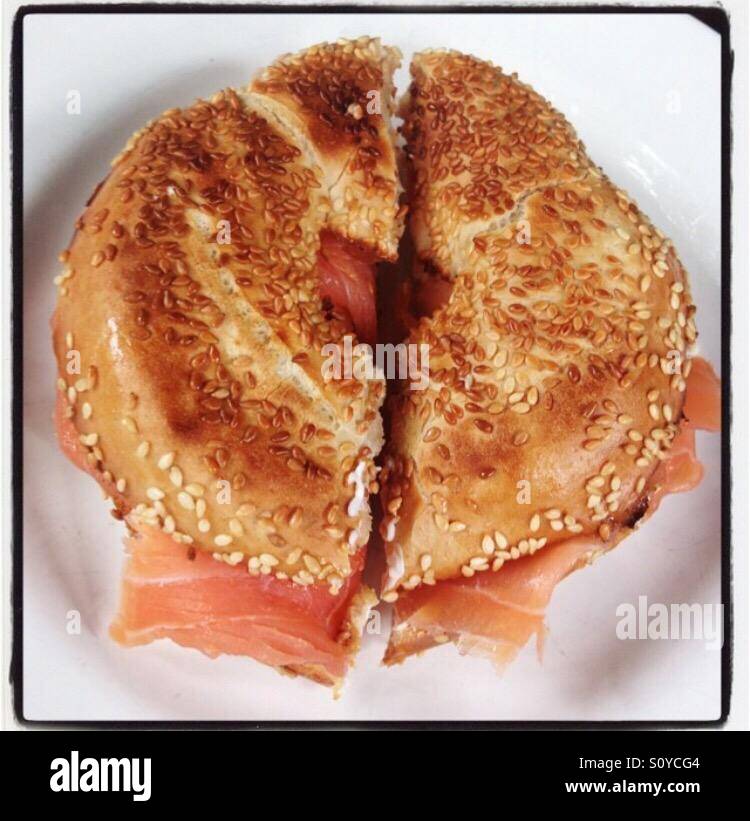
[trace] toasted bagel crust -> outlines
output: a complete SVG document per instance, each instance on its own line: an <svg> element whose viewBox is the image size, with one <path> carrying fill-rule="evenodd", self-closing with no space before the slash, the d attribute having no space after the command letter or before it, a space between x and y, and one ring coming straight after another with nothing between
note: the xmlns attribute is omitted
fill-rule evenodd
<svg viewBox="0 0 750 821"><path fill-rule="evenodd" d="M282 57L266 70L251 84L254 100L293 128L303 149L311 152L322 170L331 201L330 227L349 239L375 246L384 259L395 260L403 225L398 200L400 191L390 116L393 105L392 75L400 63L400 51L382 45L378 39L361 38L356 40L314 46L299 54Z"/></svg>
<svg viewBox="0 0 750 821"><path fill-rule="evenodd" d="M390 561L384 597L392 601L400 589L490 570L575 534L593 534L604 542L632 517L649 490L649 479L677 433L690 361L686 354L697 336L686 274L670 242L588 158L572 127L538 94L491 64L454 52L426 52L416 56L411 68L413 83L402 108L407 149L415 174L409 223L421 266L453 281L449 301L415 326L409 342L430 345L430 382L424 392L402 388L393 399L388 450L382 475L384 516L381 529ZM423 276L416 287L429 287L430 276Z"/></svg>
<svg viewBox="0 0 750 821"><path fill-rule="evenodd" d="M317 47L270 70L256 85L263 95L229 89L184 110L170 110L133 136L79 219L69 249L60 256L65 264L53 326L53 343L59 366L59 384L89 463L122 515L135 517L232 564L249 560L250 572L272 572L302 584L325 583L335 592L351 570L350 557L369 537L370 519L367 498L376 476L373 460L383 443L379 409L385 390L381 381L323 379L324 345L340 343L348 327L319 297L315 267L321 229L337 229L347 217L350 200L332 204L330 179L368 187L349 215L357 226L362 204L379 207L380 230L369 244L384 257L399 234L396 172L390 140L389 108L367 117L371 147L381 147L375 168L354 164L349 152L354 118L338 111L349 96L371 87L390 99L390 76L397 54L364 37L356 42ZM363 87L348 82L330 105L338 112L323 141L317 130L301 144L296 120L311 121L322 111L312 98L331 96L332 73L321 70L321 55L365 82ZM276 89L276 77L306 89L301 99ZM332 148L339 133L341 152Z"/></svg>

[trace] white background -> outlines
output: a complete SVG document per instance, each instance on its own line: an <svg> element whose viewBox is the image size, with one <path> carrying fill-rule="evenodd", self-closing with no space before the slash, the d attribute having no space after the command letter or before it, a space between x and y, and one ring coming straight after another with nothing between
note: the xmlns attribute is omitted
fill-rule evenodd
<svg viewBox="0 0 750 821"><path fill-rule="evenodd" d="M550 633L542 666L530 645L501 679L485 661L460 658L447 646L389 671L378 666L386 635L369 636L341 700L333 703L329 692L302 680L289 680L246 659L212 660L164 642L126 652L105 636L117 599L123 527L112 521L93 481L73 469L55 447L51 422L55 378L47 327L55 296L56 253L67 244L75 217L130 133L168 107L187 104L224 86L242 84L278 54L336 37L375 33L403 50L406 66L413 51L432 46L454 47L492 60L532 84L572 120L593 157L674 240L690 273L698 309L701 353L719 365L720 122L720 37L691 18L674 16L276 15L29 16L25 19L24 309L25 713L31 719L543 719L577 720L710 719L719 716L720 657L697 641L620 641L615 637L616 605L646 595L650 602L719 602L719 444L717 436L699 435L698 449L708 475L696 492L669 498L644 530L590 568L571 576L557 590L548 614ZM75 609L83 615L82 635L66 634L66 612ZM66 114L66 96L73 88L82 94L81 116ZM396 78L402 91L407 82L404 68Z"/></svg>

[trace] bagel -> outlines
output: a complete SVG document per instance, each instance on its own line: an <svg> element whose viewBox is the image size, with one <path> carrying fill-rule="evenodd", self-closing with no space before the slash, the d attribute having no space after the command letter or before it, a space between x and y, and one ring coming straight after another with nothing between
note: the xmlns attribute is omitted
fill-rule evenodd
<svg viewBox="0 0 750 821"><path fill-rule="evenodd" d="M318 266L326 244L367 272L376 260L394 260L404 221L391 127L392 77L400 54L370 38L320 45L280 59L244 89L227 89L186 109L171 109L132 136L76 222L74 238L63 253L58 302L52 323L62 421L81 464L93 474L131 529L160 531L177 543L231 565L246 564L252 576L271 575L288 586L320 587L330 595L353 595L349 578L360 571L370 530L369 494L376 485L375 458L384 442L379 409L385 394L384 380L323 378L324 348L352 333L354 312L321 293ZM374 317L374 283L346 282L346 289L371 296ZM356 601L373 603L369 589Z"/></svg>
<svg viewBox="0 0 750 821"><path fill-rule="evenodd" d="M718 380L705 362L692 356L697 332L688 278L672 243L593 162L569 122L533 89L489 63L454 51L422 51L411 63L412 84L399 106L405 149L396 149L393 76L401 55L372 37L321 45L279 59L243 89L228 89L184 109L171 109L133 135L85 207L62 259L52 337L58 367L56 427L65 454L95 478L130 532L121 601L110 635L128 647L165 637L208 654L240 654L323 684L339 686L353 660L375 593L361 582L372 525L370 496L380 493L380 531L388 564L380 598L396 606L385 662L391 664L446 642L505 665L534 633L542 636L544 609L558 581L616 545L655 510L665 493L693 488L703 475L694 453L694 429L718 429ZM402 263L413 263L406 281L384 280L384 318L429 356L419 381L393 383L382 421L386 384L364 346L365 367L337 375L327 356L378 339L375 293L377 262ZM400 244L409 205L409 242Z"/></svg>
<svg viewBox="0 0 750 821"><path fill-rule="evenodd" d="M414 321L409 343L430 346L429 381L424 391L402 383L390 402L391 423L382 476L383 536L389 564L382 598L397 602L396 624L385 660L393 662L438 643L461 640L459 624L447 629L440 619L438 587L447 582L493 573L539 551L553 554L555 546L575 538L587 548L576 553L576 564L611 547L645 514L656 491L656 472L679 433L696 329L687 275L671 243L588 156L570 123L533 89L485 61L452 51L427 51L415 56L411 66L412 84L400 107L411 175L409 228L417 261L410 286L412 303L428 307Z"/></svg>

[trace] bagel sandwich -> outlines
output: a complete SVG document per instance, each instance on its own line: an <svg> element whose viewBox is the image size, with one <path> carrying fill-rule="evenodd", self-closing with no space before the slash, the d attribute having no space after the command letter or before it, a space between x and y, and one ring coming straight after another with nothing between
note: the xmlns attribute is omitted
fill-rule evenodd
<svg viewBox="0 0 750 821"><path fill-rule="evenodd" d="M375 263L396 258L404 217L391 121L397 50L367 37L317 46L279 59L244 89L228 89L183 109L171 109L133 135L85 207L62 259L58 302L52 323L54 352L58 363L57 430L64 452L95 478L130 532L120 608L110 634L125 646L166 638L213 656L223 653L249 656L290 674L301 674L326 685L339 685L350 665L375 593L360 582L371 525L368 497L378 489L375 460L384 442L380 409L386 391L383 379L324 379L323 350L347 337L375 340Z"/></svg>
<svg viewBox="0 0 750 821"><path fill-rule="evenodd" d="M672 243L591 160L569 122L533 89L485 61L453 51L425 51L413 57L411 86L400 106L410 172L409 225L415 260L400 312L410 316L409 344L430 346L429 381L424 391L401 383L389 403L390 424L381 482L382 521L380 526L388 564L381 598L394 604L394 623L384 662L389 665L441 644L454 643L460 652L484 655L503 667L533 635L542 638L544 610L558 581L612 548L652 512L665 492L689 489L701 479L701 469L694 456L694 428L719 428L719 381L704 361L691 357L697 333L688 277Z"/></svg>

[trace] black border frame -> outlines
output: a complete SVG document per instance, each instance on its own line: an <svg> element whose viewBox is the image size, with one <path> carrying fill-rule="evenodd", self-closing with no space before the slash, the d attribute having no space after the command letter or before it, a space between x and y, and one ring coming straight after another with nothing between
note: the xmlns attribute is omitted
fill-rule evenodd
<svg viewBox="0 0 750 821"><path fill-rule="evenodd" d="M12 654L9 672L15 718L21 726L32 728L186 729L274 728L485 729L620 729L721 727L729 716L732 688L733 608L731 577L731 354L729 341L731 334L731 98L734 55L731 49L729 17L723 8L694 6L558 5L489 5L449 6L411 5L378 6L358 5L292 5L183 3L141 3L25 5L18 8L12 24L10 115L12 164L12 219L11 242L13 293L11 323L12 373L12 553ZM495 14L690 14L721 36L721 184L721 268L722 276L721 309L722 334L721 531L722 541L721 580L724 638L721 654L721 716L714 720L582 721L504 721L482 720L414 721L172 721L114 721L36 720L23 716L23 273L23 21L30 14L136 13L141 14L290 14L329 13L411 14L474 13Z"/></svg>

